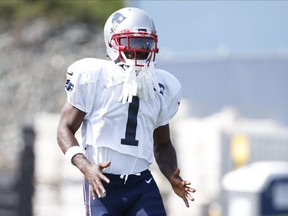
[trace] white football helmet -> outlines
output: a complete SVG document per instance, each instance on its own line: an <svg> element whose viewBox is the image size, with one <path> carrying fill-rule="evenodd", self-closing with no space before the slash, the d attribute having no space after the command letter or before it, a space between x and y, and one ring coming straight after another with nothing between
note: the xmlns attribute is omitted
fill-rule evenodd
<svg viewBox="0 0 288 216"><path fill-rule="evenodd" d="M140 67L149 66L150 62L155 62L156 53L158 53L157 42L158 42L158 38L152 18L144 11L140 9L131 7L127 7L116 11L108 18L104 27L104 38L108 56L115 62L119 62L125 65L129 66L134 65L132 66Z"/></svg>

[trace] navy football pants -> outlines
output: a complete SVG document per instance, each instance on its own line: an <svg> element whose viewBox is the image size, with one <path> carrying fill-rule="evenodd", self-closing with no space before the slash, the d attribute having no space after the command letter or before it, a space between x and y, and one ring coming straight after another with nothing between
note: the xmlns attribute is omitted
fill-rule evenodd
<svg viewBox="0 0 288 216"><path fill-rule="evenodd" d="M158 187L151 174L149 170L145 170L147 171L142 172L140 176L133 175L129 175L127 180L125 182L125 178L121 179L119 175L104 174L111 180L109 184L103 182L103 186L105 187L106 191L106 197L94 200L93 200L91 195L89 191L89 187L87 182L85 180L85 187L84 191L86 210L86 216L166 216L166 214L161 196Z"/></svg>

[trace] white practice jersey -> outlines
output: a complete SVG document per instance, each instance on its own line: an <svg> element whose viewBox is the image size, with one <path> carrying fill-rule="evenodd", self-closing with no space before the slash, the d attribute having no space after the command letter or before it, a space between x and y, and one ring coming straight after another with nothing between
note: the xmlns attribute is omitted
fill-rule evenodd
<svg viewBox="0 0 288 216"><path fill-rule="evenodd" d="M146 101L134 96L132 102L123 104L118 101L122 90L122 82L117 83L117 76L123 72L122 68L110 61L93 58L85 58L74 63L68 68L66 85L67 99L70 104L82 111L86 113L82 126L82 135L83 147L90 146L94 148L105 147L120 153L143 159L150 163L153 161L153 133L155 129L168 123L178 110L180 102L181 90L181 86L178 80L171 74L163 70L155 69L155 73L160 88L160 92L155 92L155 97ZM115 82L112 87L107 87L107 83Z"/></svg>

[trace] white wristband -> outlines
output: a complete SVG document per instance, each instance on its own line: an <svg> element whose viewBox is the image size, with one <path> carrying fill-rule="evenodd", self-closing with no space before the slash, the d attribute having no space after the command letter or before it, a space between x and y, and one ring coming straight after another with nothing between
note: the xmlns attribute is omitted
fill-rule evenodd
<svg viewBox="0 0 288 216"><path fill-rule="evenodd" d="M80 146L73 146L71 147L66 151L65 156L67 160L71 163L72 163L72 158L77 154L85 154L83 150Z"/></svg>

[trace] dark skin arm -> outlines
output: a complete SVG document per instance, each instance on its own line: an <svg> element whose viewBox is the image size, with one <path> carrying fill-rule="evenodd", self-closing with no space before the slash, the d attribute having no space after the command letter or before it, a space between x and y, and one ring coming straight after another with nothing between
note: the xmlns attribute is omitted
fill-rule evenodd
<svg viewBox="0 0 288 216"><path fill-rule="evenodd" d="M184 181L180 176L180 170L177 165L177 161L176 152L172 144L170 137L169 124L157 128L154 132L154 151L155 159L158 165L160 170L170 183L174 191L178 196L182 198L186 206L189 207L189 202L187 200L194 201L194 198L189 194L197 191L190 187L190 181Z"/></svg>
<svg viewBox="0 0 288 216"><path fill-rule="evenodd" d="M74 135L81 125L85 117L85 113L74 107L67 102L66 102L63 108L61 113L57 131L57 141L59 146L64 154L65 154L68 149L73 146L80 146L77 140ZM103 163L99 164L91 164L85 156L84 154L77 154L72 158L72 162L84 175L89 184L90 190L92 194L93 199L96 199L96 194L100 198L105 196L106 192L101 181L105 181L109 184L109 180L104 174L103 176L102 170L110 166L110 162Z"/></svg>

